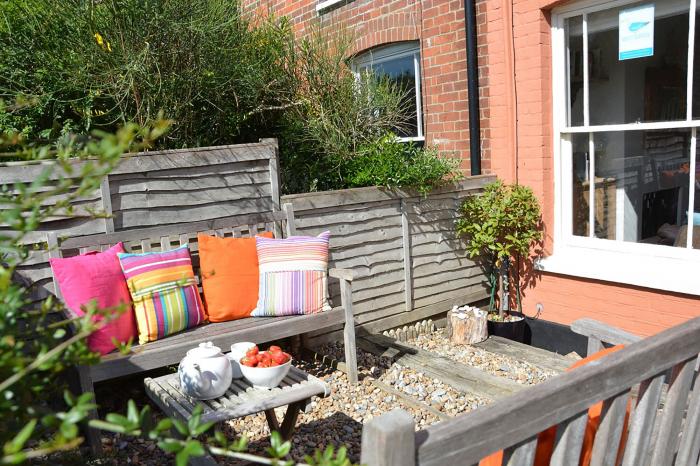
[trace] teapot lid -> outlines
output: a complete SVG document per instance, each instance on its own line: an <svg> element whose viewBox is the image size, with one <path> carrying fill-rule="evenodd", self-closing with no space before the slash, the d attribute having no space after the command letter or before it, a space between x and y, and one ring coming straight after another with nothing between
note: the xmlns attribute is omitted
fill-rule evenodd
<svg viewBox="0 0 700 466"><path fill-rule="evenodd" d="M204 343L200 343L196 348L191 349L187 352L187 356L199 359L202 358L208 358L218 356L222 354L221 350L219 347L212 345L214 344L210 341Z"/></svg>

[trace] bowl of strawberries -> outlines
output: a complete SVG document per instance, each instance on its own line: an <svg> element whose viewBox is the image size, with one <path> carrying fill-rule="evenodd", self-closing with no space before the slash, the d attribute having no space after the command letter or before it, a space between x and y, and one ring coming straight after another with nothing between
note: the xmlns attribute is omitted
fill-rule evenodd
<svg viewBox="0 0 700 466"><path fill-rule="evenodd" d="M243 377L251 383L255 388L272 388L277 387L287 374L291 367L291 356L285 352L278 346L273 345L266 351L260 351L259 347L255 345L247 351L245 357L240 359L240 367Z"/></svg>

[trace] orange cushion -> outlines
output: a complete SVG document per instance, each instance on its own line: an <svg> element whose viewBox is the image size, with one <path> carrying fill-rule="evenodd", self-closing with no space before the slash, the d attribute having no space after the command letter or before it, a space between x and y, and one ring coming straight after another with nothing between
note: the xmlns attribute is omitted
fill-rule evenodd
<svg viewBox="0 0 700 466"><path fill-rule="evenodd" d="M249 317L258 302L259 270L255 238L220 238L202 234L198 234L199 253L203 292L209 321L214 322L220 322ZM258 235L269 238L273 237L272 232L266 232Z"/></svg>
<svg viewBox="0 0 700 466"><path fill-rule="evenodd" d="M585 432L579 466L589 466L596 433L599 425L603 402L599 402L590 407L588 413L588 420ZM553 451L556 434L557 426L553 426L538 435L537 448L535 457L534 466L549 466ZM599 359L607 355L622 349L625 345L618 345L613 347L604 349L576 362L566 370L569 371ZM501 466L503 457L503 451L498 451L481 460L478 466ZM626 442L627 432L627 418L624 425L618 456L616 464L620 463L622 454ZM629 417L630 411L630 404L628 401L627 412L626 416Z"/></svg>

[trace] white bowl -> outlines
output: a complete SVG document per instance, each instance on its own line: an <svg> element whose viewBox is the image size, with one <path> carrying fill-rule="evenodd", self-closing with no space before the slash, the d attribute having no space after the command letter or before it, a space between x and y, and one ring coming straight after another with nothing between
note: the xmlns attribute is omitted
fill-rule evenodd
<svg viewBox="0 0 700 466"><path fill-rule="evenodd" d="M251 342L240 342L231 345L231 352L226 355L230 362L232 370L232 377L235 379L239 379L243 377L242 373L240 369L240 360L244 357L246 352L251 348L255 346L255 343Z"/></svg>
<svg viewBox="0 0 700 466"><path fill-rule="evenodd" d="M268 389L277 387L287 374L291 367L291 359L284 364L277 366L265 368L266 367L250 367L240 364L240 368L244 378L256 388L268 388Z"/></svg>

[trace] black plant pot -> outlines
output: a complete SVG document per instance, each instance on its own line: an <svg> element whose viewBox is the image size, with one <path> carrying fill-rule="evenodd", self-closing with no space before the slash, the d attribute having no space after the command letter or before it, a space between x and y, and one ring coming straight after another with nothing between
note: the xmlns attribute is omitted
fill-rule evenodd
<svg viewBox="0 0 700 466"><path fill-rule="evenodd" d="M519 317L519 320L510 322L499 322L488 320L487 324L489 335L493 335L523 343L525 342L526 331L527 325L523 315L517 312L511 312L510 315L515 317Z"/></svg>

